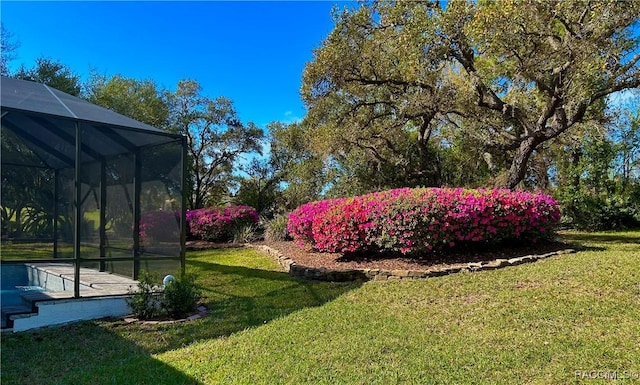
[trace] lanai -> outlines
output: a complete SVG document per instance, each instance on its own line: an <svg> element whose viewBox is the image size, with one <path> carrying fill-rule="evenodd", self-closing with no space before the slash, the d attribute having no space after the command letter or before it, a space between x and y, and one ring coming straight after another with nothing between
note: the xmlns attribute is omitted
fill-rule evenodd
<svg viewBox="0 0 640 385"><path fill-rule="evenodd" d="M88 271L108 272L137 279L142 270L156 271L162 274L179 272L184 266L185 220L185 176L186 140L183 136L171 134L39 83L1 77L1 162L2 184L0 202L2 216L0 257L4 266L37 262L73 266L74 283L71 297L78 298L87 295L81 291L82 274Z"/></svg>

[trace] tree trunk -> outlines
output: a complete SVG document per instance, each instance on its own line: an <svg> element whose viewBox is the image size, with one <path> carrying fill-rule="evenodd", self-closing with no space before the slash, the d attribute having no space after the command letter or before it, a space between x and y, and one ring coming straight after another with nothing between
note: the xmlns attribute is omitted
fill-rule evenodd
<svg viewBox="0 0 640 385"><path fill-rule="evenodd" d="M507 180L505 184L505 188L513 189L525 178L528 161L535 148L543 141L541 138L533 137L529 137L521 142L519 147L517 149L512 161L509 171Z"/></svg>
<svg viewBox="0 0 640 385"><path fill-rule="evenodd" d="M428 180L425 180L426 184L430 186L438 187L442 186L442 177L440 163L435 154L431 154L428 145L432 132L430 125L431 122L435 116L435 113L430 113L423 116L423 122L418 133L418 147L419 163L420 169L418 173L424 181L425 176Z"/></svg>

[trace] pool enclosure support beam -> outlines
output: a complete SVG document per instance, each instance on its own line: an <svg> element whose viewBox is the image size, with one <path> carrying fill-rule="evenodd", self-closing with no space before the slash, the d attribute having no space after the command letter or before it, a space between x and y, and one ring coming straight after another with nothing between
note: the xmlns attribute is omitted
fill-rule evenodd
<svg viewBox="0 0 640 385"><path fill-rule="evenodd" d="M182 177L181 196L181 224L180 247L180 258L181 272L184 276L185 272L186 260L185 249L187 228L186 219L187 195L188 191L187 186L187 175L188 171L187 164L187 140L185 136L181 136L182 155L181 159L182 165L182 172L181 179Z"/></svg>
<svg viewBox="0 0 640 385"><path fill-rule="evenodd" d="M140 149L137 149L134 154L134 187L133 210L133 248L132 252L133 260L133 267L132 278L137 281L140 271L140 229L141 207L140 208L141 200L141 172L142 170Z"/></svg>
<svg viewBox="0 0 640 385"><path fill-rule="evenodd" d="M54 179L53 216L53 258L58 258L58 217L59 211L58 213L59 197L59 170L55 168L54 173Z"/></svg>
<svg viewBox="0 0 640 385"><path fill-rule="evenodd" d="M100 258L102 259L106 257L106 200L107 189L106 176L106 161L102 160L100 164L100 192L99 215L99 238ZM105 261L101 260L99 266L99 271L103 273L106 269Z"/></svg>
<svg viewBox="0 0 640 385"><path fill-rule="evenodd" d="M74 180L75 204L74 227L74 294L75 299L80 297L80 272L81 232L82 213L81 208L82 197L81 184L82 136L81 124L77 121L75 123L76 138L75 153L75 169Z"/></svg>

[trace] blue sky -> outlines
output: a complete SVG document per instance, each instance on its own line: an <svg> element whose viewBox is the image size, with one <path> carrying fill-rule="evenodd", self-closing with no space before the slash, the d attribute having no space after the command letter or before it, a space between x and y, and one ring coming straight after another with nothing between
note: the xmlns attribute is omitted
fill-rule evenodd
<svg viewBox="0 0 640 385"><path fill-rule="evenodd" d="M335 1L237 2L202 1L198 2L131 2L127 1L111 2L74 1L70 2L15 2L2 0L0 7L0 20L20 44L11 67L16 70L22 63L29 69L41 55L59 61L85 79L92 68L108 76L119 74L129 78L154 80L161 86L173 90L180 79L191 78L201 83L204 94L211 97L224 96L232 100L242 121L251 121L264 128L271 121L291 122L304 117L305 111L299 92L304 65L311 60L313 50L319 46L333 28L331 10L335 3L340 7L356 4Z"/></svg>

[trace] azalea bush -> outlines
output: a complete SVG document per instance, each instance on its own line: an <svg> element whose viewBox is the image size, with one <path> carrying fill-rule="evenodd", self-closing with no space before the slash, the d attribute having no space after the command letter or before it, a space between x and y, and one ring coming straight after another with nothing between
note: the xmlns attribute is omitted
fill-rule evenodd
<svg viewBox="0 0 640 385"><path fill-rule="evenodd" d="M331 199L312 202L307 203L299 207L288 215L287 231L298 243L303 242L314 243L314 239L312 229L312 225L314 218L318 217L326 211L344 201L344 198L340 198L336 199Z"/></svg>
<svg viewBox="0 0 640 385"><path fill-rule="evenodd" d="M547 195L522 191L498 190L481 190L436 188L410 189L406 188L369 194L343 199L315 202L301 206L289 216L289 231L295 241L311 243L318 251L340 252L395 251L406 254L450 248L460 244L497 243L509 240L519 240L534 241L551 236L560 218L560 211L557 202Z"/></svg>
<svg viewBox="0 0 640 385"><path fill-rule="evenodd" d="M213 207L187 211L186 216L190 235L195 238L213 241L228 241L233 239L234 230L240 228L258 223L259 218L255 209L249 206L233 206L224 208Z"/></svg>
<svg viewBox="0 0 640 385"><path fill-rule="evenodd" d="M142 242L161 241L177 241L180 237L180 219L179 212L160 210L142 212L141 216L139 230L139 234Z"/></svg>

